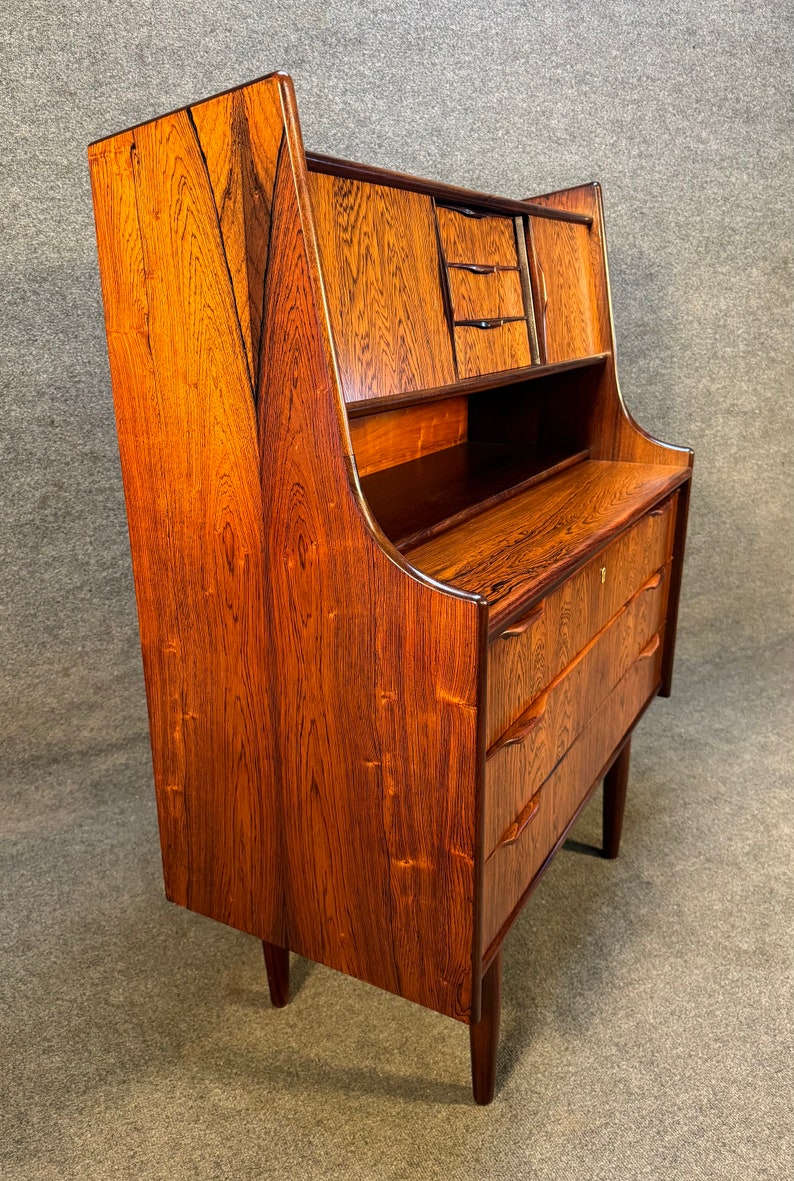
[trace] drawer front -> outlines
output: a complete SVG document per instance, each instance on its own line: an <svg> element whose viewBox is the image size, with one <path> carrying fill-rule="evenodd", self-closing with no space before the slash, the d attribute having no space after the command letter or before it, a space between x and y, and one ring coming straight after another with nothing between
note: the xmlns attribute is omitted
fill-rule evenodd
<svg viewBox="0 0 794 1181"><path fill-rule="evenodd" d="M492 324L486 327L456 325L454 330L459 379L531 365L531 357L526 319Z"/></svg>
<svg viewBox="0 0 794 1181"><path fill-rule="evenodd" d="M501 265L514 267L518 265L514 226L511 218L497 215L479 216L470 216L455 210L437 207L436 211L440 236L446 262Z"/></svg>
<svg viewBox="0 0 794 1181"><path fill-rule="evenodd" d="M496 742L486 760L485 817L485 856L493 850L528 800L534 795L595 712L637 660L652 658L659 643L659 632L665 620L670 565L657 572L575 658Z"/></svg>
<svg viewBox="0 0 794 1181"><path fill-rule="evenodd" d="M495 270L491 269L475 270L451 267L447 271L452 302L454 320L499 318L504 317L525 317L520 275L517 270Z"/></svg>
<svg viewBox="0 0 794 1181"><path fill-rule="evenodd" d="M501 842L485 862L483 901L482 948L485 952L499 933L568 826L611 755L649 698L658 688L661 677L662 635L652 652L637 659L592 717L564 758L516 818L512 830L504 834Z"/></svg>
<svg viewBox="0 0 794 1181"><path fill-rule="evenodd" d="M574 658L589 641L656 572L669 561L672 551L677 493L621 535L519 621L491 643L489 650L487 709L487 743L489 747L528 707L531 703Z"/></svg>

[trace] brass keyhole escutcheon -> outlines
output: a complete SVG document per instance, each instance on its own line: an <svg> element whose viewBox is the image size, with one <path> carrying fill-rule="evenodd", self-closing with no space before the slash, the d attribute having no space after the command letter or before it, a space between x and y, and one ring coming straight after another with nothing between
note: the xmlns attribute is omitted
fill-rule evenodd
<svg viewBox="0 0 794 1181"><path fill-rule="evenodd" d="M603 566L600 571L601 577L601 583L604 584L606 580L606 575L607 571L605 566Z"/></svg>

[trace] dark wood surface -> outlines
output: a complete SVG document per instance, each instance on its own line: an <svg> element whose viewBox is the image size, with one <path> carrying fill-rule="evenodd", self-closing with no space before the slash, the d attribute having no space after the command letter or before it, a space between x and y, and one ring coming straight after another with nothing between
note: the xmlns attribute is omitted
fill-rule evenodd
<svg viewBox="0 0 794 1181"><path fill-rule="evenodd" d="M465 442L468 430L468 399L464 397L428 402L420 402L410 406L350 420L350 435L360 478Z"/></svg>
<svg viewBox="0 0 794 1181"><path fill-rule="evenodd" d="M445 264L489 265L516 268L518 263L513 217L505 216L470 216L456 210L436 205L436 215Z"/></svg>
<svg viewBox="0 0 794 1181"><path fill-rule="evenodd" d="M689 478L690 469L666 465L611 463L588 460L563 471L423 543L405 552L412 565L437 580L482 597L489 603L489 631L494 636L514 618L578 569L589 557Z"/></svg>
<svg viewBox="0 0 794 1181"><path fill-rule="evenodd" d="M429 196L317 173L308 176L330 322L345 401L390 397L454 382L456 376L439 279L433 204Z"/></svg>
<svg viewBox="0 0 794 1181"><path fill-rule="evenodd" d="M385 551L357 497L342 397L336 379L300 134L290 81L278 75L237 96L234 134L220 134L218 122L181 112L95 146L91 154L103 287L143 644L167 892L173 900L466 1022L478 1010L480 978L474 978L474 884L479 664L484 640L475 598L435 587L410 571L395 551ZM222 175L229 142L252 157L240 176L273 176L256 387L235 300L230 242L245 241L245 257L261 258L261 222L245 220L245 200L222 218L210 177ZM412 709L406 712L400 697L405 683L412 686Z"/></svg>
<svg viewBox="0 0 794 1181"><path fill-rule="evenodd" d="M493 960L483 980L482 991L482 1014L479 1021L470 1025L470 1045L473 1095L477 1105L487 1105L494 1099L502 998L503 957L500 951Z"/></svg>
<svg viewBox="0 0 794 1181"><path fill-rule="evenodd" d="M550 594L501 632L490 647L488 661L487 740L489 748L576 657L637 592L654 586L659 570L668 568L672 547L676 494L662 505L663 512L653 517L645 516L609 544Z"/></svg>
<svg viewBox="0 0 794 1181"><path fill-rule="evenodd" d="M605 776L603 783L603 850L605 858L614 860L618 856L620 844L630 768L631 740L629 739L622 748L618 756Z"/></svg>
<svg viewBox="0 0 794 1181"><path fill-rule="evenodd" d="M667 581L660 571L585 647L498 739L488 754L486 768L485 850L488 855L504 837L505 830L512 824L529 796L537 790L565 753L573 738L582 731L594 712L609 695L640 654L656 639L665 619Z"/></svg>
<svg viewBox="0 0 794 1181"><path fill-rule="evenodd" d="M408 548L449 528L537 481L547 479L551 473L584 460L586 451L570 455L538 452L526 447L476 443L467 441L401 465L382 470L363 479L360 485L373 514L386 535L400 548Z"/></svg>
<svg viewBox="0 0 794 1181"><path fill-rule="evenodd" d="M564 208L559 211L551 209L546 204L534 207L533 202L486 194L372 165L358 163L312 151L306 153L306 162L310 173L323 173L425 194L445 202L465 208L471 207L479 211L487 211L508 215L523 214L546 218L560 218L567 221L589 224L590 216L574 213Z"/></svg>
<svg viewBox="0 0 794 1181"><path fill-rule="evenodd" d="M531 357L527 324L523 319L482 326L475 324L468 325L457 322L454 329L459 378L475 377L483 374L523 368L530 365Z"/></svg>
<svg viewBox="0 0 794 1181"><path fill-rule="evenodd" d="M603 774L605 854L617 852L632 728L658 689L669 690L693 453L653 440L629 415L618 389L600 188L591 184L519 203L325 157L305 156L290 79L279 73L100 141L89 152L112 379L139 612L165 883L169 899L261 938L273 1004L289 1000L289 949L470 1024L473 1089L477 1102L490 1102L494 1088L504 935Z"/></svg>
<svg viewBox="0 0 794 1181"><path fill-rule="evenodd" d="M413 394L363 400L348 405L348 417L352 418L375 413L380 413L385 409L399 408L420 402L472 394L503 386L515 385L544 378L584 367L603 365L607 358L606 354L600 354L592 357L581 358L551 366L539 365L513 369L508 371L483 374L475 378L460 380L449 386L419 391Z"/></svg>
<svg viewBox="0 0 794 1181"><path fill-rule="evenodd" d="M538 808L518 839L499 844L485 862L484 879L483 954L487 963L491 945L499 940L503 927L521 905L535 878L547 866L549 855L557 846L600 776L600 772L650 699L656 694L660 682L662 646L659 641L647 654L641 654L570 746L569 750L538 792Z"/></svg>
<svg viewBox="0 0 794 1181"><path fill-rule="evenodd" d="M288 1004L290 997L289 950L264 941L262 944L271 1001L274 1007L281 1008Z"/></svg>
<svg viewBox="0 0 794 1181"><path fill-rule="evenodd" d="M449 267L448 277L451 293L453 315L455 320L525 317L520 274L518 270L502 269L483 274L460 268Z"/></svg>

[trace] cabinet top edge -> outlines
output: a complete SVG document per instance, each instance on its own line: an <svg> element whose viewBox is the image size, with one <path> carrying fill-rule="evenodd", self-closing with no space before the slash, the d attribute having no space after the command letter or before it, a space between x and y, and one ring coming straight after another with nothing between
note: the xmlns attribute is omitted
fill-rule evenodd
<svg viewBox="0 0 794 1181"><path fill-rule="evenodd" d="M425 194L451 205L473 206L478 210L484 210L511 215L528 215L573 222L590 226L593 220L592 216L521 200L485 193L377 166L355 162L316 152L306 151L306 160L309 171L342 177Z"/></svg>

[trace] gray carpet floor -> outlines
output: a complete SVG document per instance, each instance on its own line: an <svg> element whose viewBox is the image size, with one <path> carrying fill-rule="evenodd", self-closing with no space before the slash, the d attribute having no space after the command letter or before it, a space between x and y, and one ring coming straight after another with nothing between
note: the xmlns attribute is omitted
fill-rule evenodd
<svg viewBox="0 0 794 1181"><path fill-rule="evenodd" d="M470 1103L466 1028L293 956L294 999L285 1011L271 1009L258 942L168 904L162 896L154 803L145 733L133 748L99 750L56 768L21 767L4 822L3 995L4 1027L0 1147L5 1181L80 1178L522 1178L533 1179L788 1178L794 1176L790 1002L792 934L791 752L780 739L791 732L791 662L778 644L711 663L680 663L674 698L656 703L638 729L621 857L612 864L591 854L599 835L599 795L590 805L508 939L497 1099L485 1110Z"/></svg>

